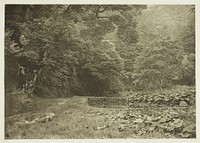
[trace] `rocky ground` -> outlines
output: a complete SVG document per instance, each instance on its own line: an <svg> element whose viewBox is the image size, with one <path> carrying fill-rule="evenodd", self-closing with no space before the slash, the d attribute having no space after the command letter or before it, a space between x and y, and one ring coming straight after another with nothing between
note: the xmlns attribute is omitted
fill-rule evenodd
<svg viewBox="0 0 200 143"><path fill-rule="evenodd" d="M42 109L35 111L29 112L8 117L6 117L6 124L5 139L52 139L50 138L58 139L71 138L75 139L96 138L94 139L111 138L196 138L195 119L196 118L195 111L195 106L175 107L164 106L162 107L140 107L134 108L125 106L112 108L112 107L105 108L96 107L88 105L88 97L80 97L76 96L76 97L57 99L42 99L37 103L41 105ZM48 107L43 105L47 103ZM54 116L50 118L51 114Z"/></svg>

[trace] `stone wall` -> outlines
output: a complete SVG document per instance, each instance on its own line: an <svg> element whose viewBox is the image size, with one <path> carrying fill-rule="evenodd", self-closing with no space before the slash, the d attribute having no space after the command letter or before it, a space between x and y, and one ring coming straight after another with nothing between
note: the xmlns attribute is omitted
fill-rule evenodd
<svg viewBox="0 0 200 143"><path fill-rule="evenodd" d="M126 98L122 97L92 97L88 98L88 103L90 106L101 107L106 107L104 108L109 107L117 107L126 106Z"/></svg>

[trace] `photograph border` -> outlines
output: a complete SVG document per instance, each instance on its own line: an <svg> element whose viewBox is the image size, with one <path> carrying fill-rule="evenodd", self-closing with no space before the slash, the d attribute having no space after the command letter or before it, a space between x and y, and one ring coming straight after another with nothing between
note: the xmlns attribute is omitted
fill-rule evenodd
<svg viewBox="0 0 200 143"><path fill-rule="evenodd" d="M171 142L176 143L199 143L200 141L200 120L199 122L200 116L200 106L197 104L200 103L200 96L197 95L200 93L200 67L197 66L200 65L200 51L198 48L200 45L200 1L198 0L117 0L119 1L111 0L100 0L96 1L92 0L37 0L33 1L29 0L19 0L21 1L13 0L4 0L1 4L0 8L1 12L1 29L0 27L1 33L1 39L0 43L2 46L0 53L0 58L1 58L0 62L1 66L0 70L1 80L1 89L2 95L0 98L1 107L0 108L1 112L0 125L0 130L1 128L0 135L1 137L0 142L4 143L5 142L13 142L17 143L32 142L30 143L39 142L43 143L52 142L59 142L57 143L66 142L71 142L69 143L76 142L99 142L115 142L122 143L120 142L133 143L133 142L140 143L147 143L145 142L156 143L158 142L163 143L167 143ZM4 98L5 91L5 87L4 83L5 79L4 64L4 45L5 13L5 4L163 4L172 5L179 4L177 5L190 4L194 4L195 6L195 30L196 34L195 55L195 69L196 79L195 77L196 85L195 83L196 89L196 139L32 139L34 140L28 139L10 139L12 140L5 139L4 135L5 123L5 96Z"/></svg>

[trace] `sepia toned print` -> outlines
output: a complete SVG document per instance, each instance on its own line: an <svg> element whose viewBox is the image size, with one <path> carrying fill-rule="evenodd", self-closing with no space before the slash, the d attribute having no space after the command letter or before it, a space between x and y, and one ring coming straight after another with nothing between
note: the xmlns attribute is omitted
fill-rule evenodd
<svg viewBox="0 0 200 143"><path fill-rule="evenodd" d="M19 5L5 4L5 114L5 139L111 139L116 138L131 139L196 138L196 109L195 104L196 100L195 79L195 5L189 5Z"/></svg>

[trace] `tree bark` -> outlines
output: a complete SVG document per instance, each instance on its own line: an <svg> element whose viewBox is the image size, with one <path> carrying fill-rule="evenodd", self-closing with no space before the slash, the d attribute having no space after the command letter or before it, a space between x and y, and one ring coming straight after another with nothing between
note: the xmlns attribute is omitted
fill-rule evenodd
<svg viewBox="0 0 200 143"><path fill-rule="evenodd" d="M48 46L48 44L45 48L45 50L41 59L38 59L41 61L38 61L42 64L41 65L39 69L36 69L33 71L34 75L33 79L30 81L29 82L29 88L28 89L30 90L28 90L31 95L32 96L33 96L33 92L35 88L35 86L39 76L40 76L41 73L43 68L43 64L44 64L47 58L49 49Z"/></svg>
<svg viewBox="0 0 200 143"><path fill-rule="evenodd" d="M19 64L18 67L18 77L19 75L18 88L21 90L26 91L27 80L26 77L26 68Z"/></svg>

